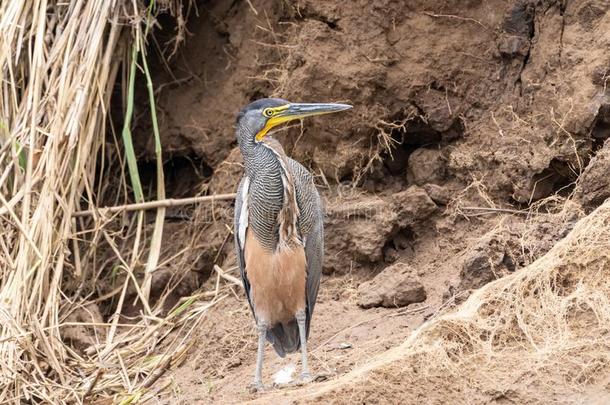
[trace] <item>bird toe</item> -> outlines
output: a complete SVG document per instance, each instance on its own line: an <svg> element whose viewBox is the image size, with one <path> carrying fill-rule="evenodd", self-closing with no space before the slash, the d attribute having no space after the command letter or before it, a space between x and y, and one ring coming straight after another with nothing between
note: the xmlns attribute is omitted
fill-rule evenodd
<svg viewBox="0 0 610 405"><path fill-rule="evenodd" d="M314 376L312 374L308 372L305 372L300 374L299 383L302 384L306 384L311 382L314 380Z"/></svg>
<svg viewBox="0 0 610 405"><path fill-rule="evenodd" d="M260 393L265 391L266 389L262 382L258 381L253 381L255 382L250 383L248 387L250 393Z"/></svg>

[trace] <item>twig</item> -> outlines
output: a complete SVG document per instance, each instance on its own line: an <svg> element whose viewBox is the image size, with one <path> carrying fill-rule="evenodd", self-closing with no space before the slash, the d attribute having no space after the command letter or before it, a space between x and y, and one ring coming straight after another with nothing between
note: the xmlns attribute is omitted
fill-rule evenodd
<svg viewBox="0 0 610 405"><path fill-rule="evenodd" d="M218 274L220 277L240 287L241 288L243 288L243 285L241 281L235 277L228 274L221 268L217 265L214 265L214 269Z"/></svg>
<svg viewBox="0 0 610 405"><path fill-rule="evenodd" d="M251 9L254 13L254 14L258 16L258 12L253 5L250 0L246 0Z"/></svg>
<svg viewBox="0 0 610 405"><path fill-rule="evenodd" d="M219 248L217 253L214 259L214 263L216 263L226 244L229 239L229 237L233 234L233 230L229 227L227 225L228 231L228 232Z"/></svg>
<svg viewBox="0 0 610 405"><path fill-rule="evenodd" d="M485 30L489 30L489 28L478 20L468 17L463 17L455 15L441 14L437 14L429 12L423 12L425 15L436 18L450 18L460 20L473 22L479 25L485 29Z"/></svg>
<svg viewBox="0 0 610 405"><path fill-rule="evenodd" d="M502 208L482 207L464 207L460 210L473 211L477 211L493 213L509 213L519 215L529 215L533 214L538 215L544 214L543 213L528 211L509 209Z"/></svg>
<svg viewBox="0 0 610 405"><path fill-rule="evenodd" d="M143 388L148 388L154 384L172 365L172 360L179 358L185 352L188 347L186 345L180 348L179 348L171 355L166 354L164 359L157 364L152 370L151 374L144 381L142 385Z"/></svg>
<svg viewBox="0 0 610 405"><path fill-rule="evenodd" d="M72 214L75 217L93 216L97 213L104 214L133 211L148 210L158 208L166 208L203 202L214 201L231 200L235 198L236 193L232 193L228 194L222 194L207 196L191 197L180 199L166 199L141 203L127 204L119 206L106 207L90 210L77 211Z"/></svg>

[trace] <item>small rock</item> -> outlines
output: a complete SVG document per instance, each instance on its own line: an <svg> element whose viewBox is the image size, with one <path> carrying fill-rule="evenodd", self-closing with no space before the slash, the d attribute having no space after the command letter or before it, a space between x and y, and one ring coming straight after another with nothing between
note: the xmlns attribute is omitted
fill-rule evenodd
<svg viewBox="0 0 610 405"><path fill-rule="evenodd" d="M410 226L427 218L436 211L437 207L436 205L428 195L424 189L416 186L412 186L404 191L393 194L391 198L393 202L393 210L399 215L399 220L396 225L400 228L404 228Z"/></svg>
<svg viewBox="0 0 610 405"><path fill-rule="evenodd" d="M535 9L533 5L527 2L518 2L505 14L501 29L506 32L515 35L529 36L533 34L534 26Z"/></svg>
<svg viewBox="0 0 610 405"><path fill-rule="evenodd" d="M410 155L408 165L408 172L407 177L409 182L421 185L428 183L438 183L444 180L446 173L446 161L439 150L423 148L419 148Z"/></svg>
<svg viewBox="0 0 610 405"><path fill-rule="evenodd" d="M316 374L314 377L314 381L317 382L321 382L325 381L329 379L331 375L327 373L319 373L321 374Z"/></svg>
<svg viewBox="0 0 610 405"><path fill-rule="evenodd" d="M504 57L511 58L519 55L524 57L530 49L530 43L528 38L512 35L501 35L497 42L498 46L498 50L500 54Z"/></svg>
<svg viewBox="0 0 610 405"><path fill-rule="evenodd" d="M517 231L509 228L500 230L492 230L476 242L469 250L466 255L462 266L461 279L458 289L460 291L479 288L484 285L496 279L515 271L516 268L515 259L511 256L520 249L516 242L520 236Z"/></svg>
<svg viewBox="0 0 610 405"><path fill-rule="evenodd" d="M447 189L445 187L430 183L423 185L423 188L427 193L430 198L437 204L446 205L451 201L451 192Z"/></svg>
<svg viewBox="0 0 610 405"><path fill-rule="evenodd" d="M335 271L345 273L350 270L352 264L363 263L375 263L387 259L391 260L394 255L384 255L384 246L388 240L396 235L397 230L409 228L422 223L436 211L437 207L425 191L419 187L413 186L403 191L392 194L389 198L383 199L377 196L359 196L355 198L345 199L336 204L327 206L325 242L328 253L325 263L326 271Z"/></svg>
<svg viewBox="0 0 610 405"><path fill-rule="evenodd" d="M399 31L395 30L388 30L388 33L386 34L386 38L389 44L392 45L396 44L401 38Z"/></svg>
<svg viewBox="0 0 610 405"><path fill-rule="evenodd" d="M358 303L362 308L380 307L401 307L411 304L425 301L427 297L424 287L419 280L414 271L411 267L403 263L397 263L386 268L374 278L370 281L360 284L358 291Z"/></svg>
<svg viewBox="0 0 610 405"><path fill-rule="evenodd" d="M425 112L427 119L423 126L424 131L416 131L420 133L413 135L427 134L427 141L418 144L429 144L434 142L436 137L439 141L442 137L442 133L449 130L455 123L464 107L463 102L448 89L450 85L447 83L445 88L442 82L437 82L437 86L443 88L438 90L430 88L417 94L415 101L420 108Z"/></svg>
<svg viewBox="0 0 610 405"><path fill-rule="evenodd" d="M386 247L384 251L384 255L383 259L385 263L392 263L396 261L400 258L400 253L394 248L390 246Z"/></svg>
<svg viewBox="0 0 610 405"><path fill-rule="evenodd" d="M227 365L228 368L231 369L235 368L241 365L242 364L242 360L239 358L234 358L236 359L232 359Z"/></svg>
<svg viewBox="0 0 610 405"><path fill-rule="evenodd" d="M599 108L591 133L591 134L596 140L603 141L610 137L610 103L608 104L602 104Z"/></svg>
<svg viewBox="0 0 610 405"><path fill-rule="evenodd" d="M583 204L587 209L592 209L600 205L608 198L610 198L610 176L608 176L610 169L610 141L606 141L604 146L591 160L589 164L579 178L575 193L577 200Z"/></svg>
<svg viewBox="0 0 610 405"><path fill-rule="evenodd" d="M462 287L478 288L498 277L498 270L494 271L502 262L504 252L495 252L487 250L477 249L472 252L470 256L466 258L463 265L462 272L462 278L463 280Z"/></svg>
<svg viewBox="0 0 610 405"><path fill-rule="evenodd" d="M552 195L556 189L556 185L564 179L555 169L547 168L529 178L524 178L519 181L516 181L513 185L513 193L512 198L521 203L530 203Z"/></svg>

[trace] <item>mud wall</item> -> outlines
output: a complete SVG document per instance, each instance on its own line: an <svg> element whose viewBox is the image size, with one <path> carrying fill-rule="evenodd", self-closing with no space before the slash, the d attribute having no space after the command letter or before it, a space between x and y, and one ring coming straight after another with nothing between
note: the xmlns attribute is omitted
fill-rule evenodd
<svg viewBox="0 0 610 405"><path fill-rule="evenodd" d="M609 4L603 0L563 1L470 0L437 2L433 1L225 1L198 1L188 20L186 43L167 61L159 59L155 69L164 153L169 163L180 158L198 162L197 180L177 194L234 192L241 170L233 127L236 111L254 99L273 95L301 102L332 101L353 103L354 109L348 114L310 120L276 134L289 154L312 169L328 203L327 273L352 268L378 269L398 258L431 255L422 246L443 238L459 252L466 244L446 236L488 232L490 224L482 220L473 225L457 215L447 219L456 204L524 209L549 196L569 197L573 190L589 210L610 195L607 179L608 158L604 142L610 135L609 119L610 33ZM153 157L153 142L146 121L139 122L138 150L145 159ZM216 231L218 242L207 241L208 256L221 260L231 251L222 233ZM186 169L167 186L170 192L196 175ZM344 210L352 204L352 214L362 208L373 215L346 215ZM223 221L230 222L230 206ZM173 31L169 25L160 38Z"/></svg>

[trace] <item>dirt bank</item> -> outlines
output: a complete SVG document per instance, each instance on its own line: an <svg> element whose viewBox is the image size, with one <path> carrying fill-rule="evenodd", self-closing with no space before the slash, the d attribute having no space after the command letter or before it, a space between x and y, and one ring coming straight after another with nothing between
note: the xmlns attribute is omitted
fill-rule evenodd
<svg viewBox="0 0 610 405"><path fill-rule="evenodd" d="M347 102L355 106L351 113L310 120L275 134L289 154L311 168L327 202L327 252L324 278L312 330L313 369L335 380L403 341L423 322L463 301L473 291L498 278L518 273L565 237L580 217L602 203L610 194L607 178L610 96L607 84L610 73L610 6L604 1L475 1L376 1L237 1L200 1L187 22L188 39L173 58L156 64L154 79L157 87L163 148L168 166L181 168L168 185L170 195L234 192L241 170L233 126L235 114L245 104L260 97L275 96L301 102L328 101ZM175 395L165 400L214 400L231 403L255 398L246 392L255 359L253 324L240 290L226 285L227 298L210 310L198 331L198 340L185 364L172 372ZM219 212L203 207L176 222L180 225L197 229L202 240L196 265L170 269L191 280L183 294L201 287L215 263L228 270L235 264L226 224L230 226L230 205L221 203ZM361 308L357 287L397 262L409 266L406 285L422 284L426 300L401 308ZM382 394L362 394L362 387L348 386L335 401L344 402L356 391L361 400L383 401L383 376L397 374L379 372L369 389ZM529 399L526 386L514 383L510 393L484 389L474 402ZM147 135L149 123L139 122L137 148L141 157L153 159L154 145ZM457 386L436 392L435 402L461 401ZM265 379L285 364L269 352ZM166 234L167 249L179 251L187 243ZM215 288L215 276L202 288ZM588 382L581 385L583 396L589 391ZM446 384L431 377L427 384ZM287 390L285 401L297 399Z"/></svg>

